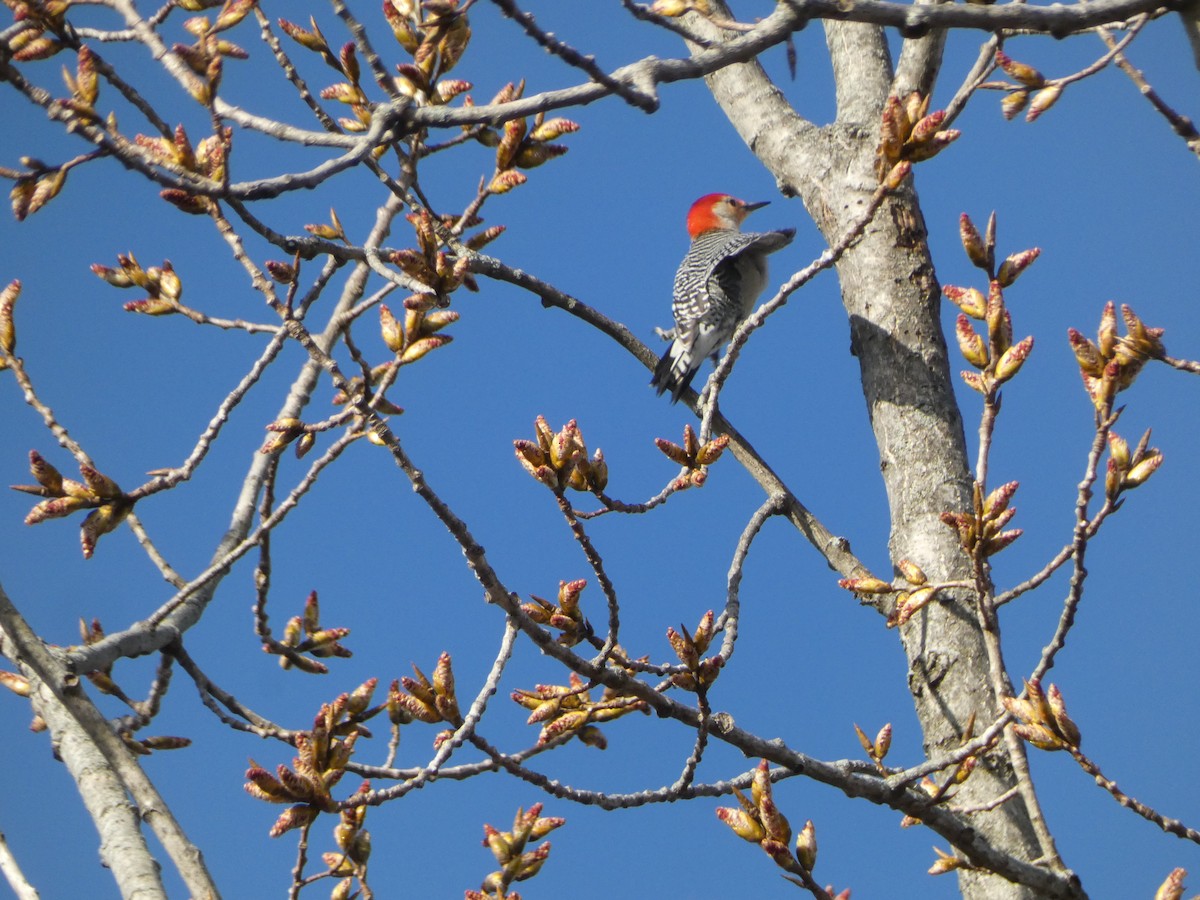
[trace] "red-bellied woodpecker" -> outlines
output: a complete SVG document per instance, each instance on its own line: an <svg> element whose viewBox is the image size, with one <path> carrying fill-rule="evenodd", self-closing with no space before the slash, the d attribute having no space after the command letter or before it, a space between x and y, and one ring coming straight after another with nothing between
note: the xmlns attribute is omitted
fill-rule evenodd
<svg viewBox="0 0 1200 900"><path fill-rule="evenodd" d="M673 311L676 324L672 343L658 364L651 382L659 395L669 390L673 404L679 400L706 357L716 357L751 311L767 282L767 256L789 244L794 235L794 228L756 234L739 232L742 221L767 202L747 203L726 194L713 193L698 199L688 211L687 226L692 242L674 278Z"/></svg>

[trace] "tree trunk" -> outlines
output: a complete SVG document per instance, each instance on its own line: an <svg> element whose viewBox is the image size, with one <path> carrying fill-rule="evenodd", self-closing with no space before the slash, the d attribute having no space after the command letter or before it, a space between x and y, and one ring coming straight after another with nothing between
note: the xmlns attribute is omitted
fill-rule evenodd
<svg viewBox="0 0 1200 900"><path fill-rule="evenodd" d="M939 321L940 296L916 193L911 187L890 198L837 267L845 309L850 318L853 351L859 361L866 405L878 447L891 515L890 550L892 561L912 560L934 580L971 579L971 565L952 530L938 520L940 512L971 508L972 482L962 421L954 397L946 345ZM873 168L883 103L892 89L893 74L886 44L879 28L827 22L826 31L837 82L838 119L820 128L797 114L755 61L721 70L707 79L715 98L743 139L775 178L783 194L799 197L829 243L846 234L865 209L878 183ZM984 637L972 600L961 598L932 603L899 630L909 663L908 682L923 732L926 757L939 756L961 745L964 726L973 714L981 730L1001 714ZM971 823L994 847L1026 861L1057 860L1051 840L1020 793L992 811L973 814ZM983 760L955 798L955 807L972 807L996 800L1017 785L1010 748L1002 744ZM959 871L963 897L996 900L1035 897L1033 891L991 875ZM719 38L720 32L694 15L693 27Z"/></svg>

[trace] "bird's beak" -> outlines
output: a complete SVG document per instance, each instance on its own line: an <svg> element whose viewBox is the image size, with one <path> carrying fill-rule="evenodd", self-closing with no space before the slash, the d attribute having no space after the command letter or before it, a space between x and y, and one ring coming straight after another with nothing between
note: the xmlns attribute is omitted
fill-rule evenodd
<svg viewBox="0 0 1200 900"><path fill-rule="evenodd" d="M743 208L744 212L748 214L749 213L766 206L769 205L770 201L759 201L761 202L747 203Z"/></svg>

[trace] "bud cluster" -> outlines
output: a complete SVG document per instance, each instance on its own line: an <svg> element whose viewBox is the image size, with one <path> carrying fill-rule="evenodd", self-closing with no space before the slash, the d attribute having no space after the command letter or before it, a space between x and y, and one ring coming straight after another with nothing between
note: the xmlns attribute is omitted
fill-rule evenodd
<svg viewBox="0 0 1200 900"><path fill-rule="evenodd" d="M495 172L486 190L489 194L504 194L529 180L522 170L532 169L565 154L569 147L551 142L564 135L579 131L581 126L572 120L559 117L546 119L543 111L534 116L532 127L525 117L509 119L498 130L486 127L465 126L481 144L496 149ZM518 100L524 92L524 80L516 84L509 83L491 100L493 106ZM469 107L474 103L468 96L464 104Z"/></svg>
<svg viewBox="0 0 1200 900"><path fill-rule="evenodd" d="M427 295L414 295L405 301L403 325L385 304L380 305L381 336L387 348L398 356L397 364L403 366L415 362L434 350L445 346L453 340L451 335L438 334L441 330L457 321L460 317L459 313L451 310L431 311Z"/></svg>
<svg viewBox="0 0 1200 900"><path fill-rule="evenodd" d="M320 610L317 592L313 590L307 598L303 615L291 618L285 626L282 642L264 642L263 651L280 655L280 666L286 670L294 666L305 672L313 674L326 674L329 670L324 664L300 655L307 653L314 657L327 658L332 657L349 658L353 653L339 642L351 633L347 627L323 628L320 624Z"/></svg>
<svg viewBox="0 0 1200 900"><path fill-rule="evenodd" d="M896 566L908 586L903 587L886 582L871 575L839 580L839 586L860 595L895 595L894 605L888 615L887 628L902 626L944 590L944 585L929 584L927 577L920 567L908 559L903 559Z"/></svg>
<svg viewBox="0 0 1200 900"><path fill-rule="evenodd" d="M527 720L528 725L542 723L542 729L537 742L539 746L564 737L576 737L588 745L603 749L607 746L607 740L595 725L616 719L634 711L649 714L648 704L631 694L624 694L613 688L606 687L599 701L592 700L590 692L576 673L571 672L569 685L538 685L531 691L517 689L511 695L513 700L532 712Z"/></svg>
<svg viewBox="0 0 1200 900"><path fill-rule="evenodd" d="M86 119L93 120L99 117L94 108L99 96L100 82L97 73L95 56L89 47L82 45L77 50L76 72L73 74L64 66L62 73L64 81L71 96L58 102Z"/></svg>
<svg viewBox="0 0 1200 900"><path fill-rule="evenodd" d="M879 145L876 151L875 171L880 182L896 188L907 173L907 168L897 169L905 163L909 165L932 158L960 136L961 132L953 129L941 129L947 115L944 110L928 113L930 97L913 92L903 99L893 95L888 97L883 112Z"/></svg>
<svg viewBox="0 0 1200 900"><path fill-rule="evenodd" d="M414 720L431 724L446 722L456 727L463 722L457 701L451 656L448 652L441 652L430 680L415 664L412 664L416 679L405 676L392 683L387 702L388 715L394 725L406 724ZM447 732L441 732L435 740L435 744L440 744ZM405 690L400 690L401 684Z"/></svg>
<svg viewBox="0 0 1200 900"><path fill-rule="evenodd" d="M397 75L389 86L401 95L422 106L444 104L470 87L469 83L458 80L438 81L458 63L469 44L471 33L465 8L460 9L457 0L429 0L419 3L408 0L384 0L383 13L395 38L402 48L413 57L413 62L397 63ZM359 133L367 131L372 123L373 105L362 86L362 71L356 55L356 44L348 41L336 54L314 19L310 17L309 30L283 18L278 21L281 29L298 44L316 54L344 79L321 90L321 98L342 103L350 107L354 117L339 117L338 124L348 132ZM381 145L372 151L376 159L386 151Z"/></svg>
<svg viewBox="0 0 1200 900"><path fill-rule="evenodd" d="M148 298L125 303L123 308L127 311L153 316L160 316L182 312L183 308L179 302L182 292L182 282L169 260L164 260L162 266L143 269L131 252L129 255L118 254L119 269L96 264L90 267L93 273L114 287L123 288L135 287L147 292Z"/></svg>
<svg viewBox="0 0 1200 900"><path fill-rule="evenodd" d="M566 823L563 817L541 817L542 803L537 803L527 811L518 809L511 831L501 832L485 823L483 845L490 849L501 868L487 875L479 890L466 890L465 897L469 900L505 900L518 896L506 893L510 885L534 877L547 859L551 848L550 842L544 842L532 850L526 850L529 842L539 840Z"/></svg>
<svg viewBox="0 0 1200 900"><path fill-rule="evenodd" d="M755 769L751 786L751 799L734 787L733 792L739 804L738 808L723 807L716 810L717 817L732 829L737 836L749 842L758 844L779 867L806 880L787 879L802 886L811 886L811 873L815 867L818 850L814 824L810 819L796 836L794 851L790 848L792 832L787 819L777 807L773 798L769 764L764 758ZM826 895L837 900L849 900L850 889L837 892L830 884L824 890Z"/></svg>
<svg viewBox="0 0 1200 900"><path fill-rule="evenodd" d="M223 182L226 177L226 167L232 144L232 127L224 127L200 141L194 148L182 124L178 125L171 137L136 135L135 144L147 153L155 163L174 170L192 173L216 182ZM207 215L213 208L213 201L207 196L192 193L182 189L173 188L161 191L159 195L185 213L196 215Z"/></svg>
<svg viewBox="0 0 1200 900"><path fill-rule="evenodd" d="M265 454L277 453L295 442L295 451L297 458L301 458L309 452L315 442L315 431L313 427L294 417L285 417L268 424L265 428L270 434L258 452Z"/></svg>
<svg viewBox="0 0 1200 900"><path fill-rule="evenodd" d="M1023 529L1003 530L1016 514L1016 508L1008 506L1020 483L1013 481L1000 486L984 497L978 483L975 484L973 512L967 513L943 512L940 516L941 521L956 530L961 547L970 556L990 557L1003 550L1023 534Z"/></svg>
<svg viewBox="0 0 1200 900"><path fill-rule="evenodd" d="M361 68L357 58L357 52L354 42L344 44L335 58L316 25L315 19L309 19L314 29L312 35L320 45L323 58L348 80L325 87L320 93L322 99L337 101L349 106L356 117L339 119L339 124L349 132L361 132L367 130L372 120L369 101L361 85ZM377 147L373 152L376 158L382 155L383 147Z"/></svg>
<svg viewBox="0 0 1200 900"><path fill-rule="evenodd" d="M755 769L751 787L751 799L736 788L732 790L739 804L738 808L721 807L716 810L717 817L732 829L737 836L749 842L758 844L783 868L788 868L791 860L789 846L792 835L790 824L774 802L768 761L763 758ZM814 839L809 857L808 872L815 865L816 849Z"/></svg>
<svg viewBox="0 0 1200 900"><path fill-rule="evenodd" d="M1025 681L1024 699L1009 697L1001 698L1005 707L1019 722L1011 727L1017 735L1040 749L1051 751L1062 750L1078 750L1082 738L1079 729L1067 714L1061 693L1056 686L1051 684L1044 693L1038 680Z"/></svg>
<svg viewBox="0 0 1200 900"><path fill-rule="evenodd" d="M478 291L478 285L468 270L469 260L468 256L454 257L441 247L442 242L438 232L452 226L455 221L436 220L427 209L421 208L405 217L413 225L418 247L393 251L389 259L415 281L428 290L410 297L405 302L406 308L418 309L435 305L445 308L449 303L449 296L461 286L473 291ZM503 227L493 227L478 233L465 241L468 249L477 250L502 233Z"/></svg>
<svg viewBox="0 0 1200 900"><path fill-rule="evenodd" d="M593 632L590 624L583 615L580 607L579 598L587 583L585 579L570 581L560 581L556 605L536 596L531 596L532 602L522 604L522 611L538 624L552 628L561 632L556 640L561 645L571 647L592 636Z"/></svg>
<svg viewBox="0 0 1200 900"><path fill-rule="evenodd" d="M601 450L597 449L590 459L576 420L572 419L557 433L553 432L542 415L535 420L536 441L514 440L514 446L518 461L535 479L556 492L563 492L567 487L580 492L603 492L608 480L608 469Z"/></svg>
<svg viewBox="0 0 1200 900"><path fill-rule="evenodd" d="M30 172L18 175L10 192L10 202L14 218L19 222L38 211L60 193L65 184L69 166L65 164L58 166L48 166L40 161L25 156L22 161L30 168Z"/></svg>
<svg viewBox="0 0 1200 900"><path fill-rule="evenodd" d="M1137 445L1131 453L1128 443L1114 432L1110 431L1107 436L1109 452L1105 482L1105 495L1111 501L1115 501L1121 492L1141 486L1159 467L1163 461L1163 454L1156 448L1149 447L1150 430L1148 428Z"/></svg>
<svg viewBox="0 0 1200 900"><path fill-rule="evenodd" d="M292 768L279 764L274 775L251 760L244 789L252 796L269 803L294 804L278 817L270 831L272 838L291 830L308 826L322 813L339 812L339 805L330 792L342 778L360 734L367 733L360 723L379 712L383 707L368 708L377 680L371 679L349 694L342 694L331 703L324 704L315 719L312 729L295 733L292 739L297 751Z"/></svg>
<svg viewBox="0 0 1200 900"><path fill-rule="evenodd" d="M1085 388L1098 413L1106 417L1111 411L1115 395L1131 386L1147 361L1164 357L1166 352L1161 339L1165 329L1147 327L1128 305L1121 304L1121 313L1127 332L1123 337L1117 334L1116 305L1110 300L1104 308L1096 342L1090 341L1074 328L1068 329L1068 338L1073 352L1079 365Z"/></svg>
<svg viewBox="0 0 1200 900"><path fill-rule="evenodd" d="M1032 122L1056 103L1065 85L1065 81L1057 80L1048 81L1036 68L1014 60L1001 50L997 50L995 56L996 64L1017 83L1004 82L988 83L982 86L1007 91L1006 95L1001 102L1002 113L1006 119L1011 120L1027 107L1026 121Z"/></svg>
<svg viewBox="0 0 1200 900"><path fill-rule="evenodd" d="M688 630L681 624L679 633L673 628L668 628L667 637L680 662L688 668L687 673L678 673L671 676L671 680L674 685L684 690L696 692L711 685L717 678L724 663L724 658L718 655L708 659L702 659L703 655L708 649L715 634L715 617L712 610L708 610L701 619L693 634L689 634Z"/></svg>
<svg viewBox="0 0 1200 900"><path fill-rule="evenodd" d="M126 518L134 506L134 501L122 492L115 481L84 462L79 467L83 482L64 478L59 471L35 451L29 451L30 471L38 483L34 485L13 485L12 489L46 498L31 508L24 521L28 525L38 524L48 519L64 517L83 509L92 510L81 525L81 544L84 558L90 558L100 537L115 530Z"/></svg>
<svg viewBox="0 0 1200 900"><path fill-rule="evenodd" d="M247 59L250 55L242 48L218 35L239 24L257 4L258 0L225 0L214 22L205 16L192 17L184 22L184 29L197 40L191 45L175 43L171 49L203 81L192 84L192 95L200 104L209 105L216 95L221 78L224 58ZM190 11L201 11L218 5L207 0L184 0L177 5Z"/></svg>
<svg viewBox="0 0 1200 900"><path fill-rule="evenodd" d="M457 0L384 0L383 12L398 44L412 56L413 62L398 65L397 90L422 105L437 105L445 103L470 87L469 83L458 80L441 80L462 58L472 36L465 5L461 6Z"/></svg>
<svg viewBox="0 0 1200 900"><path fill-rule="evenodd" d="M15 33L8 41L8 49L14 62L24 62L48 59L64 49L65 45L55 38L47 36L46 31L61 35L66 25L65 14L72 4L70 0L43 0L39 2L25 2L21 0L6 0L6 5L12 10L14 21L25 27L19 30L13 29Z"/></svg>
<svg viewBox="0 0 1200 900"><path fill-rule="evenodd" d="M387 399L383 394L396 378L399 368L416 362L431 352L452 343L453 336L437 333L460 319L458 312L442 309L433 311L433 294L413 294L404 301L404 320L400 321L387 305L380 304L380 334L385 345L395 355L393 359L373 367L363 376L355 376L331 398L334 405L345 405L364 397L374 410L384 415L400 415L404 410ZM383 443L373 430L366 435L375 444Z"/></svg>
<svg viewBox="0 0 1200 900"><path fill-rule="evenodd" d="M1031 335L1014 344L1011 315L1006 306L1003 293L1040 254L1040 249L1034 248L1011 254L996 268L995 249L995 215L990 216L985 237L981 235L966 213L960 216L960 240L970 261L989 275L988 293L986 297L977 289L945 285L942 292L962 310L956 318L956 339L964 357L978 372L961 372L968 386L994 401L996 389L1018 373L1032 350L1034 340ZM982 321L985 325L986 337L976 331L970 320Z"/></svg>
<svg viewBox="0 0 1200 900"><path fill-rule="evenodd" d="M677 490L703 486L707 478L707 467L718 460L730 442L729 435L720 435L701 445L690 424L685 424L682 447L662 438L655 438L655 446L673 462L683 467L686 471L677 478L671 487Z"/></svg>

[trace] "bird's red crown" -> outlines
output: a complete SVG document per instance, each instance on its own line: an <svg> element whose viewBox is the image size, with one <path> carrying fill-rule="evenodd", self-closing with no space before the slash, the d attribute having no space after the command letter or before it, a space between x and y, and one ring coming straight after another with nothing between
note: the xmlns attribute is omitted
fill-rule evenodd
<svg viewBox="0 0 1200 900"><path fill-rule="evenodd" d="M748 203L724 193L711 193L700 198L692 204L687 217L687 226L689 234L692 238L711 230L739 230L741 223L749 213L766 205L766 202Z"/></svg>

